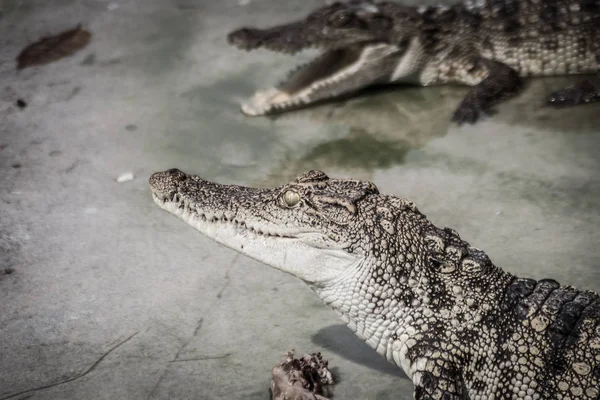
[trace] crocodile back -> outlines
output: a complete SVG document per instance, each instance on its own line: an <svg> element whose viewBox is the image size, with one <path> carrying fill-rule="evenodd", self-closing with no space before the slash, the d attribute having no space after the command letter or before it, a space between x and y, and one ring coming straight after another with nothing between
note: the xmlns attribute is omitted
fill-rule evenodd
<svg viewBox="0 0 600 400"><path fill-rule="evenodd" d="M479 27L476 31L474 43L482 56L507 64L524 76L590 73L598 71L600 62L600 0L570 0L566 1L548 0L468 0L464 3L467 10L480 18Z"/></svg>
<svg viewBox="0 0 600 400"><path fill-rule="evenodd" d="M508 351L507 360L512 367L515 379L528 377L537 376L538 391L545 394L544 398L571 398L600 399L600 296L595 292L578 290L570 286L560 286L555 280L542 280L538 282L530 279L516 279L508 288L507 293L504 318L507 329L503 346Z"/></svg>

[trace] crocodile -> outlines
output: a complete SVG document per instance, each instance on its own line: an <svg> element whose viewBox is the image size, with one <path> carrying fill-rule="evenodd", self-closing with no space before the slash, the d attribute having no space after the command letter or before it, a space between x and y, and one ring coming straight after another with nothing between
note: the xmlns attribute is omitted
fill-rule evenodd
<svg viewBox="0 0 600 400"><path fill-rule="evenodd" d="M301 20L264 29L246 27L235 30L228 35L228 42L244 50L263 48L276 52L292 54L311 48L323 50L323 54L311 62L292 71L288 78L274 87L258 92L242 106L242 112L252 116L270 114L350 95L368 86L395 83L423 85L452 84L472 86L452 116L452 120L460 123L474 123L483 115L492 113L494 105L517 94L523 87L523 77L580 74L597 74L600 70L600 0L467 0L456 5L408 6L395 3L364 0L351 0L345 3L336 2L319 8ZM550 94L545 103L558 107L566 107L600 100L600 74Z"/></svg>
<svg viewBox="0 0 600 400"><path fill-rule="evenodd" d="M390 362L403 369L415 386L414 399L600 399L600 296L595 292L562 285L551 279L520 278L497 267L483 251L472 246L451 229L436 227L410 200L380 193L375 184L366 181L330 178L323 172L314 170L304 173L289 183L273 188L255 188L215 183L175 169L154 173L148 181L156 204L215 241L304 281L324 302L335 310L351 330Z"/></svg>

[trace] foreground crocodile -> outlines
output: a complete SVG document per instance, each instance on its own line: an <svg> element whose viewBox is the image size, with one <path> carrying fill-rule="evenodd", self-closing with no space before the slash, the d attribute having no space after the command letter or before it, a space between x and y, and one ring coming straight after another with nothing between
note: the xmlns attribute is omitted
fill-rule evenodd
<svg viewBox="0 0 600 400"><path fill-rule="evenodd" d="M335 310L354 332L388 360L401 367L415 383L415 399L600 399L600 295L561 285L552 280L520 279L494 266L485 253L462 240L454 230L436 228L409 200L381 194L373 183L355 180L331 179L320 171L309 171L288 184L270 190L215 183L172 169L151 175L150 185L155 202L215 241L301 279Z"/></svg>
<svg viewBox="0 0 600 400"><path fill-rule="evenodd" d="M353 1L328 5L318 9L302 20L266 29L242 28L228 34L228 41L242 49L251 50L263 47L273 51L293 54L304 49L315 47L324 50L324 54L311 63L292 72L289 78L276 87L256 93L250 101L242 105L242 111L250 116L282 111L349 94L371 85L395 82L427 85L455 83L473 86L453 115L453 120L460 122L475 122L482 113L488 113L493 105L516 94L522 86L521 77L592 73L600 71L600 0L467 0L461 4L450 6L411 7L389 2ZM547 100L552 106L568 106L600 100L600 76L554 93Z"/></svg>

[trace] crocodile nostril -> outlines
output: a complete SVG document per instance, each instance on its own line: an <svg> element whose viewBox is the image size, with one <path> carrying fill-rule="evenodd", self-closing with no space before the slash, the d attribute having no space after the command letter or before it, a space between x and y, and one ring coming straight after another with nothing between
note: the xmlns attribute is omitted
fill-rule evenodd
<svg viewBox="0 0 600 400"><path fill-rule="evenodd" d="M176 168L171 168L166 171L167 174L178 181L184 181L187 179L187 175L183 172L180 170Z"/></svg>

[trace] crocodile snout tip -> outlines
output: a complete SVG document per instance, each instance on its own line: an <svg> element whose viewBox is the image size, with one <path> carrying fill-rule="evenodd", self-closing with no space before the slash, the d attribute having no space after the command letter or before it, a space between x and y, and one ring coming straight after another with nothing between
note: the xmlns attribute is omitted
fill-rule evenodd
<svg viewBox="0 0 600 400"><path fill-rule="evenodd" d="M149 184L152 192L156 195L160 196L164 196L176 190L179 184L187 179L187 174L176 168L172 168L165 171L157 172L152 174L149 179Z"/></svg>

